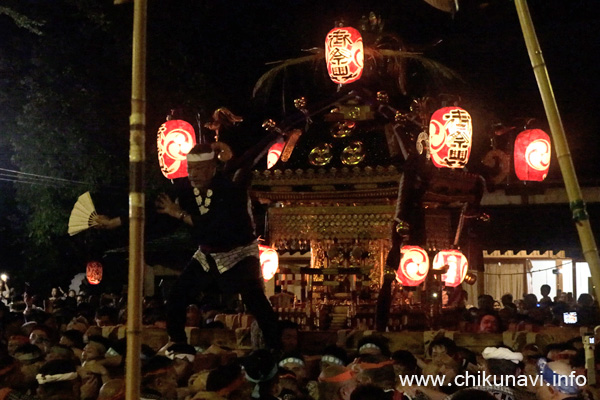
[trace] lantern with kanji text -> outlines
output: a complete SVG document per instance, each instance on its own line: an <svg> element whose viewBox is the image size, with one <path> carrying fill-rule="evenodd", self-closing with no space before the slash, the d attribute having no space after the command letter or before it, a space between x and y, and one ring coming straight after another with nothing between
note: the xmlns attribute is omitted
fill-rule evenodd
<svg viewBox="0 0 600 400"><path fill-rule="evenodd" d="M348 84L356 81L361 78L364 62L363 41L360 33L355 29L351 27L338 27L333 29L327 34L325 42L325 53L328 73L332 81L338 84Z"/></svg>
<svg viewBox="0 0 600 400"><path fill-rule="evenodd" d="M88 281L92 285L96 285L100 283L102 279L103 273L103 267L101 263L97 261L91 261L87 263L86 270L86 277Z"/></svg>
<svg viewBox="0 0 600 400"><path fill-rule="evenodd" d="M517 136L514 145L514 162L515 172L518 178L523 181L543 181L547 176L550 164L551 156L551 146L550 137L543 131L539 129L530 129L522 132Z"/></svg>
<svg viewBox="0 0 600 400"><path fill-rule="evenodd" d="M259 245L259 256L263 278L266 282L273 278L278 269L278 254L276 250L270 247L263 245Z"/></svg>
<svg viewBox="0 0 600 400"><path fill-rule="evenodd" d="M465 278L468 268L468 262L466 256L458 250L454 249L447 250L443 250L438 252L434 258L433 265L433 270L439 270L448 265L448 270L441 278L445 285L451 287L455 287L461 284Z"/></svg>
<svg viewBox="0 0 600 400"><path fill-rule="evenodd" d="M429 268L429 258L427 252L419 246L403 246L401 249L401 260L396 275L396 280L404 286L416 286L422 283L426 279Z"/></svg>
<svg viewBox="0 0 600 400"><path fill-rule="evenodd" d="M196 143L196 140L194 128L188 122L181 120L169 120L162 124L158 130L157 139L157 148L160 168L164 176L169 179L181 178L187 176L187 163L186 156Z"/></svg>
<svg viewBox="0 0 600 400"><path fill-rule="evenodd" d="M431 159L435 166L439 168L463 168L468 162L471 150L472 140L472 124L471 117L467 111L459 107L445 107L438 110L431 117L429 128L429 140Z"/></svg>

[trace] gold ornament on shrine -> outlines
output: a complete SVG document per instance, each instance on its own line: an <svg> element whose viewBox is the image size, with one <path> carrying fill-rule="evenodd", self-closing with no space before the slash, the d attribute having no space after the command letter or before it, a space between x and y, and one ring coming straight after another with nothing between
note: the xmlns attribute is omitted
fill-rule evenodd
<svg viewBox="0 0 600 400"><path fill-rule="evenodd" d="M356 122L352 121L341 121L343 122L338 122L334 124L330 131L333 138L343 138L348 136L352 134L356 126Z"/></svg>
<svg viewBox="0 0 600 400"><path fill-rule="evenodd" d="M343 149L341 157L342 163L346 165L356 165L363 161L366 156L363 143L359 141L355 141Z"/></svg>
<svg viewBox="0 0 600 400"><path fill-rule="evenodd" d="M317 146L312 149L309 154L308 157L310 164L317 166L323 166L328 165L332 158L331 144L327 143L322 144Z"/></svg>

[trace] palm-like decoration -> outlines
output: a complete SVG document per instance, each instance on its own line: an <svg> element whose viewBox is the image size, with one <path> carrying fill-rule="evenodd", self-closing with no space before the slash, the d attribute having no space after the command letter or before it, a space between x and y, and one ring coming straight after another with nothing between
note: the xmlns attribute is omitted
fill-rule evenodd
<svg viewBox="0 0 600 400"><path fill-rule="evenodd" d="M426 57L419 51L408 51L403 43L397 36L389 34L383 34L371 26L368 32L363 32L364 50L364 61L363 80L376 75L384 76L388 79L392 78L397 88L402 94L406 95L408 91L407 86L407 68L410 62L416 63L422 67L434 82L438 83L446 80L461 79L455 71L436 61ZM253 96L258 97L269 94L273 85L279 76L288 69L297 66L313 65L314 71L326 71L325 58L325 50L321 47L308 50L312 54L304 56L275 62L276 65L261 76L254 86ZM369 40L369 36L375 36L374 40Z"/></svg>

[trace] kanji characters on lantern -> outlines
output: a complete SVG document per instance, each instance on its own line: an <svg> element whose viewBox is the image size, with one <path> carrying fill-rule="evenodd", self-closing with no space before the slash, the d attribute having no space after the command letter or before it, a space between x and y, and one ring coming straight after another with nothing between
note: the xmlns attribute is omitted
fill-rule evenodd
<svg viewBox="0 0 600 400"><path fill-rule="evenodd" d="M472 122L471 117L467 111L459 107L446 107L436 111L431 118L429 128L429 139L431 159L436 167L441 168L462 168L467 164L470 155L472 140Z"/></svg>
<svg viewBox="0 0 600 400"><path fill-rule="evenodd" d="M157 148L160 168L164 176L169 179L181 178L187 176L187 164L186 155L196 143L195 132L192 126L184 120L169 120L162 124L158 130L157 139Z"/></svg>
<svg viewBox="0 0 600 400"><path fill-rule="evenodd" d="M443 250L437 253L433 262L433 269L436 270L442 269L446 265L449 267L446 273L442 275L442 280L446 286L455 287L462 283L467 273L468 267L468 262L466 256L458 250L455 249Z"/></svg>
<svg viewBox="0 0 600 400"><path fill-rule="evenodd" d="M328 72L332 81L338 84L347 84L357 81L361 77L364 63L363 42L360 33L355 29L351 27L338 27L331 30L327 35L325 42L325 53Z"/></svg>
<svg viewBox="0 0 600 400"><path fill-rule="evenodd" d="M419 246L403 246L401 249L401 259L400 264L396 273L396 280L404 286L416 286L422 283L426 279L429 268L429 258L427 252Z"/></svg>
<svg viewBox="0 0 600 400"><path fill-rule="evenodd" d="M100 283L102 279L103 273L103 267L101 263L97 261L91 261L87 263L86 270L86 277L88 281L92 285L96 285Z"/></svg>
<svg viewBox="0 0 600 400"><path fill-rule="evenodd" d="M261 267L263 278L266 282L273 278L278 269L278 255L276 250L270 247L263 245L259 245L259 255Z"/></svg>
<svg viewBox="0 0 600 400"><path fill-rule="evenodd" d="M523 181L543 181L547 176L550 164L551 156L551 146L550 137L543 131L539 129L530 129L522 132L517 136L514 146L514 162L515 172L518 178Z"/></svg>

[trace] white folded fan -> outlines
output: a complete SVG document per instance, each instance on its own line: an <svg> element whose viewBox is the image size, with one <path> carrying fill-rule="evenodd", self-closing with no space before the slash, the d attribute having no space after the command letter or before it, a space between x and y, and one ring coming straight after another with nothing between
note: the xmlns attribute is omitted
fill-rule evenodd
<svg viewBox="0 0 600 400"><path fill-rule="evenodd" d="M74 235L93 226L98 225L93 220L97 213L89 192L89 191L80 196L74 206L69 218L68 231L69 235L73 236Z"/></svg>

